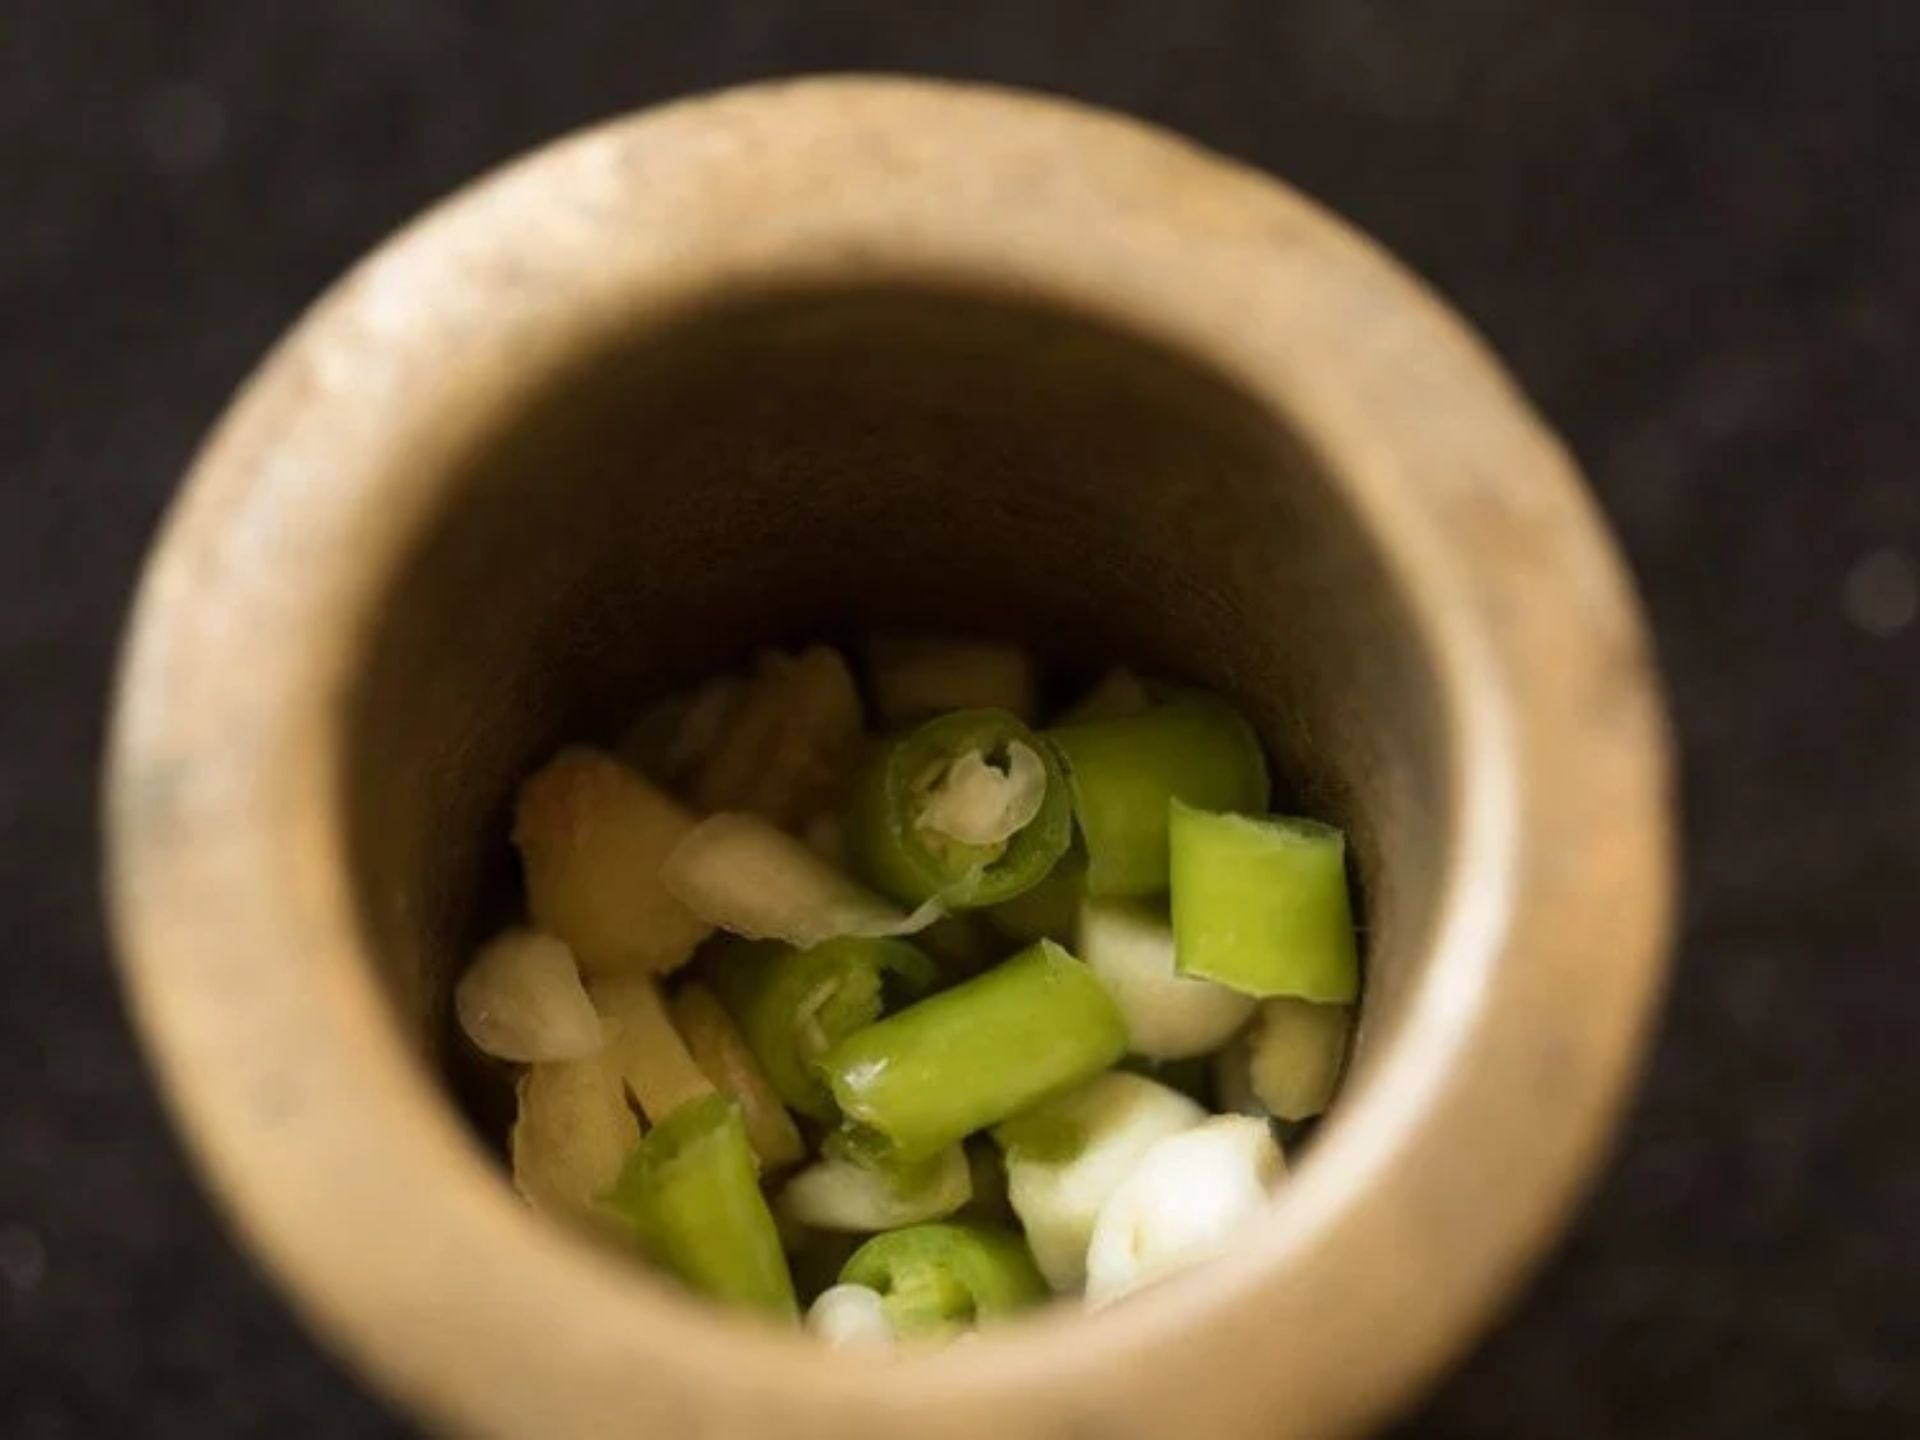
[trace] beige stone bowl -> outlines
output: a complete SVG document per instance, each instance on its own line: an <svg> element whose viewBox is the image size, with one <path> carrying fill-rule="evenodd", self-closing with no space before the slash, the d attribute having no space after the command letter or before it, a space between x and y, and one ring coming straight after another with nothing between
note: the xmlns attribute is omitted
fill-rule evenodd
<svg viewBox="0 0 1920 1440"><path fill-rule="evenodd" d="M591 1437L1022 1440L1337 1435L1378 1423L1463 1350L1563 1223L1614 1125L1659 987L1671 886L1668 742L1632 593L1570 461L1481 343L1426 289L1368 241L1280 184L1138 124L1054 100L909 80L830 79L768 85L671 106L563 141L480 182L392 239L328 294L259 368L196 461L141 591L115 718L109 790L112 901L133 1008L175 1116L244 1241L324 1339L405 1411L444 1432L549 1440ZM1359 1059L1333 1121L1239 1254L1094 1316L1059 1308L969 1346L889 1364L846 1357L709 1310L523 1208L441 1077L447 987L506 872L504 806L517 777L559 740L755 643L852 632L878 620L1008 634L1085 665L1111 656L1190 675L1237 697L1264 731L1293 802L1350 827L1364 900L1368 989Z"/></svg>

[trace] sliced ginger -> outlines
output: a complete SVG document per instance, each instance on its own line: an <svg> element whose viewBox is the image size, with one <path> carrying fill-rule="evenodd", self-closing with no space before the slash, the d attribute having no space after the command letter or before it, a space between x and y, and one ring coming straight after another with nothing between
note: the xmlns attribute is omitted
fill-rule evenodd
<svg viewBox="0 0 1920 1440"><path fill-rule="evenodd" d="M531 1065L520 1075L517 1086L518 1112L509 1138L514 1186L536 1209L573 1219L594 1219L598 1200L610 1191L627 1157L641 1139L641 1127L630 1106L614 1054L605 1050L585 1058Z"/></svg>
<svg viewBox="0 0 1920 1440"><path fill-rule="evenodd" d="M803 1158L804 1148L798 1129L750 1047L714 994L702 985L687 983L679 988L670 1005L671 1018L694 1061L712 1085L739 1100L750 1142L764 1171L786 1168Z"/></svg>
<svg viewBox="0 0 1920 1440"><path fill-rule="evenodd" d="M695 806L704 812L742 811L760 816L785 829L794 830L837 803L863 738L862 706L850 670L838 650L815 645L795 655L765 653L755 658L751 675L728 696L716 738L703 746L705 753L694 768L687 790ZM713 718L696 711L704 726Z"/></svg>
<svg viewBox="0 0 1920 1440"><path fill-rule="evenodd" d="M646 976L624 976L595 985L594 1000L609 1030L608 1050L613 1063L650 1125L659 1125L682 1103L713 1093L715 1085L699 1067L668 1014L656 981Z"/></svg>
<svg viewBox="0 0 1920 1440"><path fill-rule="evenodd" d="M685 809L641 775L602 752L586 747L566 748L523 784L518 795L513 839L521 854L529 908L536 926L566 942L588 978L669 972L685 962L712 928L675 900L658 879L664 860L694 825Z"/></svg>

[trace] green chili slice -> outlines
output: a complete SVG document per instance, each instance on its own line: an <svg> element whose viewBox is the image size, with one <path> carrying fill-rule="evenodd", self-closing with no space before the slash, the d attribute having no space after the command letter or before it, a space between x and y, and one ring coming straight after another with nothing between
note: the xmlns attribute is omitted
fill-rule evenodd
<svg viewBox="0 0 1920 1440"><path fill-rule="evenodd" d="M848 819L848 845L855 869L867 882L902 903L915 906L935 897L954 910L1003 902L1039 883L1064 853L1072 836L1071 806L1060 762L1050 746L1010 713L996 710L966 710L944 715L882 744L855 781Z"/></svg>
<svg viewBox="0 0 1920 1440"><path fill-rule="evenodd" d="M981 912L998 932L1019 943L1029 943L1044 938L1070 946L1077 928L1079 908L1086 892L1086 865L1080 846L1074 845L1067 852L1044 879L1022 893Z"/></svg>
<svg viewBox="0 0 1920 1440"><path fill-rule="evenodd" d="M1086 888L1094 896L1164 893L1169 884L1168 804L1173 798L1208 810L1264 812L1269 804L1269 778L1263 750L1249 723L1230 704L1210 694L1190 691L1137 714L1061 726L1046 733L1064 760L1079 830L1087 852Z"/></svg>
<svg viewBox="0 0 1920 1440"><path fill-rule="evenodd" d="M905 1159L921 1158L1109 1068L1126 1051L1126 1025L1104 986L1088 967L1051 941L1041 941L983 974L851 1034L823 1054L816 1067L848 1121Z"/></svg>
<svg viewBox="0 0 1920 1440"><path fill-rule="evenodd" d="M1344 860L1344 835L1337 828L1311 820L1212 813L1174 801L1171 805L1172 855L1172 915L1178 970L1254 996L1288 995L1321 1003L1344 1004L1355 1000L1359 986L1358 959Z"/></svg>
<svg viewBox="0 0 1920 1440"><path fill-rule="evenodd" d="M903 1339L946 1337L1025 1309L1049 1294L1022 1240L1013 1231L977 1223L929 1223L878 1235L856 1250L841 1272L840 1283L862 1285L877 1292L896 1336Z"/></svg>
<svg viewBox="0 0 1920 1440"><path fill-rule="evenodd" d="M661 1265L695 1290L722 1301L784 1317L798 1317L794 1288L773 1217L759 1187L757 1167L737 1101L714 1094L683 1104L643 1139L625 1164L602 1208L629 1228L644 1249Z"/></svg>
<svg viewBox="0 0 1920 1440"><path fill-rule="evenodd" d="M776 941L737 942L724 948L710 961L710 982L783 1102L801 1114L829 1123L837 1117L833 1100L813 1070L813 1062L833 1044L877 1020L888 1002L887 981L902 995L918 995L933 987L937 969L923 953L905 941L887 938L840 937L802 951Z"/></svg>

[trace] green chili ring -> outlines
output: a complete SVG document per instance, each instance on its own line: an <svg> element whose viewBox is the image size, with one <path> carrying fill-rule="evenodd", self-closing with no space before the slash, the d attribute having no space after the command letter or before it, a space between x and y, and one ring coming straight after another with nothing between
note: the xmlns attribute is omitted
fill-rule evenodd
<svg viewBox="0 0 1920 1440"><path fill-rule="evenodd" d="M815 1060L838 1041L878 1020L885 1007L888 981L905 999L925 993L937 980L938 971L929 958L905 940L843 936L801 951L778 941L739 942L725 948L710 961L710 983L785 1105L805 1116L830 1123L838 1116L834 1101L812 1067Z"/></svg>
<svg viewBox="0 0 1920 1440"><path fill-rule="evenodd" d="M840 1274L841 1283L865 1286L882 1296L882 1307L898 1339L941 1338L970 1329L978 1322L994 1320L1036 1304L1050 1293L1021 1239L1008 1229L977 1223L927 1223L881 1234L863 1244L849 1259Z"/></svg>
<svg viewBox="0 0 1920 1440"><path fill-rule="evenodd" d="M935 898L954 910L999 904L1041 883L1066 851L1072 836L1072 807L1064 769L1051 744L1009 713L995 709L951 712L884 743L855 781L849 815L848 842L855 870L870 884L904 905L916 906ZM974 751L991 764L1002 764L1015 743L1037 754L1045 771L1045 790L1037 813L1002 844L982 846L942 839L919 824L929 785L948 766Z"/></svg>

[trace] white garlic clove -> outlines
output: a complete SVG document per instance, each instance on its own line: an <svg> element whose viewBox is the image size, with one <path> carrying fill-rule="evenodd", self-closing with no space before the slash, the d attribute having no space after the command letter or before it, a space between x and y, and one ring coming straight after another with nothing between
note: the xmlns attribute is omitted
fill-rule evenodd
<svg viewBox="0 0 1920 1440"><path fill-rule="evenodd" d="M893 1327L886 1314L883 1299L876 1291L861 1285L839 1284L828 1288L817 1297L807 1312L806 1326L810 1333L834 1348L891 1348L895 1339Z"/></svg>
<svg viewBox="0 0 1920 1440"><path fill-rule="evenodd" d="M582 981L572 951L561 941L533 930L515 929L501 934L483 946L455 987L455 1012L464 1033L483 1053L511 1062L530 1063L578 1059L596 1052L603 1043L602 1027Z"/></svg>
<svg viewBox="0 0 1920 1440"><path fill-rule="evenodd" d="M1176 972L1174 936L1170 924L1135 902L1102 899L1084 901L1079 911L1076 952L1102 980L1127 1022L1131 1052L1157 1059L1173 1059L1205 1054L1224 1045L1255 1011L1256 999L1209 980L1183 976Z"/></svg>
<svg viewBox="0 0 1920 1440"><path fill-rule="evenodd" d="M1264 1210L1270 1191L1286 1171L1283 1157L1266 1121L1242 1116L1216 1116L1190 1129L1154 1142L1110 1196L1096 1221L1088 1251L1086 1299L1091 1305L1105 1304L1160 1278L1227 1250L1247 1222Z"/></svg>
<svg viewBox="0 0 1920 1440"><path fill-rule="evenodd" d="M1207 1113L1188 1097L1142 1076L1116 1071L1105 1074L1063 1096L1035 1107L997 1132L1005 1148L1009 1200L1021 1223L1038 1267L1051 1288L1062 1293L1079 1291L1085 1280L1088 1249L1097 1218L1111 1194L1157 1141L1202 1123ZM1035 1143L1021 1144L1023 1130Z"/></svg>

